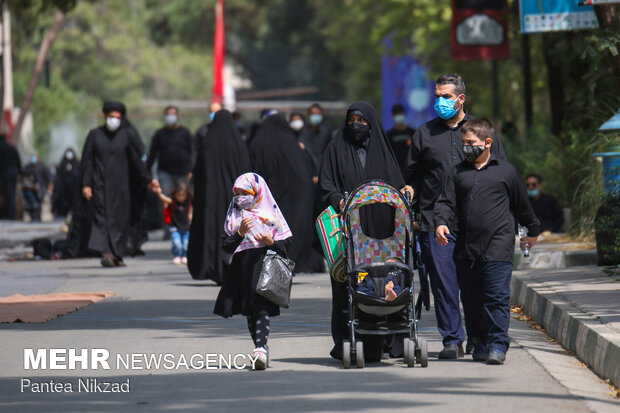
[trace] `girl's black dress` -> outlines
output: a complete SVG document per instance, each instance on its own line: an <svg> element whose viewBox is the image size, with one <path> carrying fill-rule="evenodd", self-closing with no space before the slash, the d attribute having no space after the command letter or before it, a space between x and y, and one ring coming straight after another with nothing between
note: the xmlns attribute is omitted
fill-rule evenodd
<svg viewBox="0 0 620 413"><path fill-rule="evenodd" d="M255 293L264 258L268 249L273 250L283 257L287 257L286 253L292 237L281 241L277 241L270 247L247 249L234 254L231 265L224 277L223 284L216 301L214 313L226 318L236 314L242 314L246 316L252 316L265 311L270 317L280 315L280 310L278 306ZM237 233L231 236L224 236L222 246L225 251L232 254L244 239Z"/></svg>

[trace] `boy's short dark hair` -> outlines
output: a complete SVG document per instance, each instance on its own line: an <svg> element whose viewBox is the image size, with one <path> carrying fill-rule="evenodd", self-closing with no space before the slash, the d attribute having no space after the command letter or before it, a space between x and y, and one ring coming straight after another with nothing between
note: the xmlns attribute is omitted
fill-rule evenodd
<svg viewBox="0 0 620 413"><path fill-rule="evenodd" d="M466 94L466 89L465 84L461 76L457 73L452 73L446 74L440 76L436 81L436 85L453 85L456 95L458 96L462 94Z"/></svg>
<svg viewBox="0 0 620 413"><path fill-rule="evenodd" d="M403 105L399 103L396 104L391 107L391 111L392 115L405 113L405 109Z"/></svg>
<svg viewBox="0 0 620 413"><path fill-rule="evenodd" d="M494 140L495 132L493 127L491 123L488 119L484 118L474 118L469 120L463 124L462 129L462 134L471 133L476 136L481 140L490 139Z"/></svg>

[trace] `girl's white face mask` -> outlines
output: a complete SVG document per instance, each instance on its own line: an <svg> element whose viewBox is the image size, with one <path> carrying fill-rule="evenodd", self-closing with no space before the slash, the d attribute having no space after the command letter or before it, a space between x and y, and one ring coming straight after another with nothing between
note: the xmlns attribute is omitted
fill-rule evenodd
<svg viewBox="0 0 620 413"><path fill-rule="evenodd" d="M237 206L238 208L243 209L247 209L253 206L254 202L254 196L252 195L235 195L237 196L233 196L233 201Z"/></svg>

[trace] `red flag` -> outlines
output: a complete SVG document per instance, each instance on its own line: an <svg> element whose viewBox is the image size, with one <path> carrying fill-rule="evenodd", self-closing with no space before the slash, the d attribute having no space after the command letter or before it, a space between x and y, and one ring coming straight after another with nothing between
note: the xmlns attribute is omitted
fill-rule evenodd
<svg viewBox="0 0 620 413"><path fill-rule="evenodd" d="M223 97L223 76L224 54L225 44L224 21L224 13L223 0L217 0L215 11L215 27L213 60L214 68L212 100L214 101L221 102Z"/></svg>

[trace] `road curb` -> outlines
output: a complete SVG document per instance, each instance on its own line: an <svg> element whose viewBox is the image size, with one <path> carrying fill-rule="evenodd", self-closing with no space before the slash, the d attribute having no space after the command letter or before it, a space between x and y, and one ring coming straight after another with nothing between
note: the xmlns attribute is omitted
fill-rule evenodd
<svg viewBox="0 0 620 413"><path fill-rule="evenodd" d="M573 352L594 371L603 378L609 379L616 385L620 385L620 334L603 324L596 318L582 311L559 294L535 279L532 274L515 272L512 277L511 284L511 299L514 304L523 307L523 311L543 326L548 334L555 339L566 349Z"/></svg>

